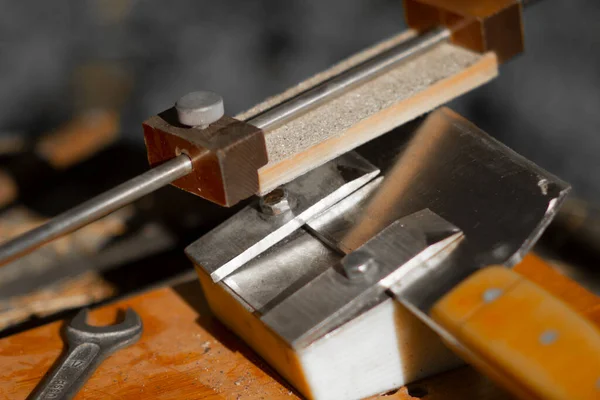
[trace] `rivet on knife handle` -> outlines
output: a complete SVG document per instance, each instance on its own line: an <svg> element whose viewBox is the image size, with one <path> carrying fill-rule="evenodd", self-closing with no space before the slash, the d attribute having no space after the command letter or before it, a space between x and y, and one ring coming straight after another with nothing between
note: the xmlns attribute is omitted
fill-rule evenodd
<svg viewBox="0 0 600 400"><path fill-rule="evenodd" d="M473 274L435 304L431 311L431 317L456 339L450 346L474 365L522 398L565 399L600 399L600 330L561 301L515 272L503 267L490 267Z"/></svg>

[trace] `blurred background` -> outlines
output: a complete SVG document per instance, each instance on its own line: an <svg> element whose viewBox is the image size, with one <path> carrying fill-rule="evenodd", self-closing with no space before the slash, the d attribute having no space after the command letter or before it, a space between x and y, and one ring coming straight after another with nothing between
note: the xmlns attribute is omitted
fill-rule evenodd
<svg viewBox="0 0 600 400"><path fill-rule="evenodd" d="M12 236L147 168L141 125L146 118L172 106L182 94L204 88L223 94L227 114L234 115L358 51L405 29L401 0L219 0L138 1L134 0L0 0L0 239ZM596 0L561 1L546 0L525 12L526 53L502 66L499 79L458 99L450 105L496 138L572 184L575 196L546 238L547 251L569 253L572 263L584 265L584 270L564 264L573 276L598 276L596 265L600 251L600 232L595 204L600 203L600 135L600 3ZM234 210L223 210L171 188L166 188L82 232L73 239L0 270L0 313L4 315L5 332L32 319L39 321L62 310L105 300L116 294L189 275L190 267L180 249ZM114 273L114 265L127 266Z"/></svg>
<svg viewBox="0 0 600 400"><path fill-rule="evenodd" d="M254 1L224 0L217 1L189 0L164 1L154 0L65 0L54 2L38 0L3 1L0 16L0 132L32 135L45 132L70 119L82 108L98 105L112 105L119 111L122 135L136 145L142 146L141 121L170 106L182 95L194 89L210 89L222 94L229 114L235 114L350 55L405 28L401 0L258 0ZM600 185L594 173L600 169L598 130L600 122L600 3L593 0L564 1L546 0L526 12L527 52L503 67L499 79L455 102L454 107L507 144L573 184L580 195L590 199L600 199Z"/></svg>

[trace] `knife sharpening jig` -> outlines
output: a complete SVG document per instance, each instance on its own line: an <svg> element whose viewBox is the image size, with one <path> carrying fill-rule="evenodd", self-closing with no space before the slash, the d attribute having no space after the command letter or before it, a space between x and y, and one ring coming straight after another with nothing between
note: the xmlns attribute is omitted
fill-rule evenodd
<svg viewBox="0 0 600 400"><path fill-rule="evenodd" d="M308 399L357 399L382 393L461 364L466 360L522 398L583 399L600 398L600 336L595 328L554 297L507 268L520 261L535 243L566 197L570 186L498 142L442 104L495 78L500 64L523 52L523 12L528 0L404 0L409 30L358 54L234 118L224 115L223 99L213 92L193 92L180 99L174 107L153 117L142 124L150 163L153 169L1 246L0 261L5 263L50 240L74 230L168 183L220 205L231 206L248 198L244 208L185 249L195 268L212 311ZM574 378L565 378L564 372L583 359L592 360ZM570 349L555 362L555 343ZM429 112L420 123L404 124Z"/></svg>

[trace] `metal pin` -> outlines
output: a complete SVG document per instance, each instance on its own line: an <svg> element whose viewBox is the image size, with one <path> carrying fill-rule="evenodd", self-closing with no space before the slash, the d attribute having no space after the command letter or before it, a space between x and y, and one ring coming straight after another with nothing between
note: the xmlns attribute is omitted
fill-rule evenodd
<svg viewBox="0 0 600 400"><path fill-rule="evenodd" d="M224 116L224 104L223 99L219 94L208 91L195 91L187 94L179 99L175 105L180 123L185 125L204 129Z"/></svg>
<svg viewBox="0 0 600 400"><path fill-rule="evenodd" d="M498 288L490 288L485 291L482 296L485 303L489 303L495 300L502 295L503 291L502 289Z"/></svg>
<svg viewBox="0 0 600 400"><path fill-rule="evenodd" d="M546 330L540 335L539 340L542 345L549 345L555 343L558 338L558 332L555 330Z"/></svg>

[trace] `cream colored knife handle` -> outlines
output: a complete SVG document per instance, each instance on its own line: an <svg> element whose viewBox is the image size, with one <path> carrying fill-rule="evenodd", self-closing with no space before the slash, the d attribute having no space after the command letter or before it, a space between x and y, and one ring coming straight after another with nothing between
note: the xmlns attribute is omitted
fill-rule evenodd
<svg viewBox="0 0 600 400"><path fill-rule="evenodd" d="M483 269L469 277L435 304L431 311L431 317L457 340L449 345L467 360L521 398L534 399L586 400L600 399L600 331L597 327L546 291L510 269L496 266Z"/></svg>

